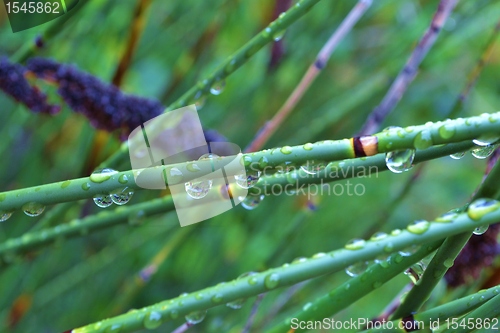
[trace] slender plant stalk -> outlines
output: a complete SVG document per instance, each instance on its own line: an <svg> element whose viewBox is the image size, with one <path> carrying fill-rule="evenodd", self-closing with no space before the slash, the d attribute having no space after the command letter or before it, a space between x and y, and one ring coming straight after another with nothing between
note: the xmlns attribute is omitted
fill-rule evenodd
<svg viewBox="0 0 500 333"><path fill-rule="evenodd" d="M359 0L355 6L332 35L323 47L317 56L315 61L310 66L298 85L283 105L271 120L266 123L257 133L258 133L251 143L244 151L251 152L261 149L268 140L277 129L285 120L304 95L319 74L326 65L332 54L338 45L371 5L373 0Z"/></svg>
<svg viewBox="0 0 500 333"><path fill-rule="evenodd" d="M242 333L249 333L252 327L257 313L260 305L262 301L266 294L260 294L262 295L258 295L252 306L251 312L249 317L242 331Z"/></svg>
<svg viewBox="0 0 500 333"><path fill-rule="evenodd" d="M395 107L400 100L410 84L416 76L419 66L427 54L434 44L438 36L441 29L454 8L458 0L441 0L428 29L426 31L412 53L405 65L396 78L381 103L371 112L361 130L359 135L366 135L371 134L377 131L386 117Z"/></svg>
<svg viewBox="0 0 500 333"><path fill-rule="evenodd" d="M447 238L436 254L432 259L419 282L414 286L405 299L392 316L392 318L401 318L409 315L417 311L430 296L433 290L466 244L471 236L473 228L468 232ZM497 162L491 170L471 199L471 202L479 198L498 198L499 189L497 184L500 180L500 163ZM467 205L461 209L465 211L469 205Z"/></svg>
<svg viewBox="0 0 500 333"><path fill-rule="evenodd" d="M487 64L490 58L494 48L498 35L500 32L500 20L495 27L478 61L475 66L469 74L466 84L451 108L448 116L451 118L455 118L459 113L472 88L473 88L479 77L482 71Z"/></svg>
<svg viewBox="0 0 500 333"><path fill-rule="evenodd" d="M146 19L145 14L151 3L151 0L138 0L134 13L133 19L131 25L130 23L130 28L128 41L115 72L113 77L112 82L115 86L120 87L124 77L129 67L134 53L141 36L144 29Z"/></svg>
<svg viewBox="0 0 500 333"><path fill-rule="evenodd" d="M415 253L409 256L404 257L398 253L392 255L382 262L371 265L365 272L347 281L323 296L307 304L300 310L294 313L291 317L304 322L309 321L320 320L331 317L348 306L384 284L398 275L408 267L414 264L434 251L442 244L440 240L429 245L423 246ZM291 326L290 318L285 320L266 332L270 333L288 332ZM305 330L299 327L293 332L302 332Z"/></svg>
<svg viewBox="0 0 500 333"><path fill-rule="evenodd" d="M111 212L103 212L80 219L75 219L66 224L62 224L52 227L27 233L20 237L7 240L0 245L0 254L9 258L14 254L18 255L51 243L62 237L69 238L83 236L95 231L121 224L130 222L130 218L140 217L169 212L175 209L170 195L165 197L134 205L120 207ZM327 167L323 177L298 178L297 186L319 183L323 181L338 181L355 177L358 173L354 170L366 170L372 168L379 172L387 170L384 157L379 155L362 159L349 160L345 162L333 163ZM470 141L438 147L434 147L423 151L417 152L414 163L418 163L470 149L473 145ZM274 194L271 189L277 184L284 188L290 184L286 175L277 177L271 176L263 178L252 190L258 193ZM294 224L300 222L300 216ZM4 263L8 263L12 260L4 260ZM334 177L330 170L335 170ZM269 260L273 259L272 255Z"/></svg>
<svg viewBox="0 0 500 333"><path fill-rule="evenodd" d="M414 314L414 321L423 322L427 327L431 322L435 323L437 320L442 325L446 325L446 319L450 319L449 323L451 323L451 319L460 317L468 313L489 301L490 300L500 294L500 286L496 286L491 288L483 290L471 295L461 298L422 312ZM407 332L403 330L389 329L369 329L362 332L367 333ZM397 327L399 320L391 321L393 327ZM483 317L474 317L477 318L485 318Z"/></svg>
<svg viewBox="0 0 500 333"><path fill-rule="evenodd" d="M394 129L370 136L333 141L329 140L312 144L291 147L287 146L244 155L240 158L248 171L278 169L283 165L291 162L295 165L307 164L310 160L319 161L333 161L368 156L400 150L422 148L474 139L486 134L493 134L500 133L500 113L493 113L480 116L409 127L405 129ZM115 173L106 178L98 176L93 176L0 193L0 211L9 212L22 209L24 205L35 202L44 206L65 202L91 198L97 195L106 194L125 187L132 191L140 189L134 181L138 170ZM212 172L212 167L218 169L224 167L227 162L231 161L233 157L226 157L212 161L208 160L195 162L200 170L194 172L189 163L184 163L162 166L168 173L174 167L181 171L183 178L177 184L204 176ZM276 177L297 177L298 173L289 173ZM306 179L320 179L314 175Z"/></svg>
<svg viewBox="0 0 500 333"><path fill-rule="evenodd" d="M469 230L473 227L477 227L496 223L500 218L500 203L495 203L485 211L481 210L458 214L451 222L445 223L437 221L425 224L425 228L417 230L409 226L407 230L393 232L390 236L377 240L370 240L356 246L345 248L321 255L314 256L306 261L268 270L248 277L238 279L201 290L137 310L136 312L121 315L72 330L72 333L84 333L99 332L111 327L119 327L122 333L139 330L152 321L158 321L158 324L189 314L194 311L202 311L218 305L268 292L277 288L287 286L329 273L335 272L361 261L373 260L380 255L396 252L412 245L431 244L440 240L447 236L459 234ZM470 219L469 214L475 218Z"/></svg>

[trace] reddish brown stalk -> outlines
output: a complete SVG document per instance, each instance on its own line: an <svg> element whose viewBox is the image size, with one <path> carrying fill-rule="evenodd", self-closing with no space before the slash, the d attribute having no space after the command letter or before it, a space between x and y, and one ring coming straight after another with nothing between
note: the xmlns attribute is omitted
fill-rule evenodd
<svg viewBox="0 0 500 333"><path fill-rule="evenodd" d="M493 51L497 37L500 32L500 20L495 27L486 45L484 50L475 66L469 74L466 85L459 95L451 109L450 114L447 116L450 118L456 118L471 90L474 86L482 71L488 62Z"/></svg>
<svg viewBox="0 0 500 333"><path fill-rule="evenodd" d="M112 82L117 87L121 86L124 77L130 65L132 58L145 26L145 13L151 2L151 0L138 0L134 15L130 29L129 38L125 49L118 66L113 77Z"/></svg>
<svg viewBox="0 0 500 333"><path fill-rule="evenodd" d="M320 51L314 63L308 69L306 73L298 85L283 105L271 120L266 123L258 132L255 138L245 150L246 152L259 151L272 135L288 116L321 71L325 66L333 52L340 42L361 17L371 4L372 0L359 0L355 7L350 12Z"/></svg>
<svg viewBox="0 0 500 333"><path fill-rule="evenodd" d="M434 44L444 24L454 8L458 0L441 0L435 13L430 25L417 45L405 65L396 78L382 101L369 115L359 134L357 135L367 135L375 133L380 127L384 120L395 107L400 100L417 73L419 66L427 54Z"/></svg>

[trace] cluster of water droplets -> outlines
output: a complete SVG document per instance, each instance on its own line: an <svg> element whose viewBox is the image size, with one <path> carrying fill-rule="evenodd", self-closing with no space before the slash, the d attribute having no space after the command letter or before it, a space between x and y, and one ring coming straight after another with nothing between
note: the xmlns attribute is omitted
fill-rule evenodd
<svg viewBox="0 0 500 333"><path fill-rule="evenodd" d="M213 184L213 181L209 179L204 179L202 180L198 180L190 181L185 183L185 189L188 196L194 199L201 199L207 196L211 189ZM201 156L198 160L208 160L212 161L220 156L212 153L208 153ZM194 165L196 164L191 164Z"/></svg>
<svg viewBox="0 0 500 333"><path fill-rule="evenodd" d="M112 205L113 203L120 206L125 204L129 202L133 195L135 191L126 186L129 180L127 175L123 174L118 177L118 182L124 186L120 188L115 189L110 193L102 193L96 194L93 198L94 203L101 208L106 208ZM102 169L98 169L93 172L89 178L92 183L102 183L110 179L114 175L118 173L117 171L109 168L104 168ZM92 185L91 183L83 183L81 188L85 191L88 191Z"/></svg>

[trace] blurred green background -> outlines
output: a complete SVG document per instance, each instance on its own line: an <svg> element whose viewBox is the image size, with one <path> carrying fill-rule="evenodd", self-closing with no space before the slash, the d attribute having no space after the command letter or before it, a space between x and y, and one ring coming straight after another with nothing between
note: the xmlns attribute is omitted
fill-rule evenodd
<svg viewBox="0 0 500 333"><path fill-rule="evenodd" d="M317 210L307 209L307 198L292 196L267 197L255 210L249 211L239 207L207 221L181 229L175 212L149 218L138 226L123 225L70 240L61 239L52 246L17 259L14 264L0 272L0 332L60 332L235 278L243 273L279 266L296 258L339 249L351 238L362 236L382 216L386 216L378 230L385 231L404 226L415 219L430 219L450 209L463 205L481 180L486 164L469 156L459 161L446 158L430 162L407 196L395 210L388 212L387 207L399 194L406 180L414 174L415 170L402 174L381 173L368 179L353 179L350 183L363 185L367 192L362 196L326 196L314 198ZM266 145L270 147L350 137L358 131L369 113L379 103L430 22L439 2L435 0L381 0L376 2L341 43L326 67L290 116ZM275 1L266 0L238 1L167 1L153 0L144 14L144 29L122 84L123 92L159 99L165 105L170 104L271 22ZM204 127L215 129L244 149L265 121L271 118L292 91L329 37L357 1L321 1L288 29L282 41L285 52L276 67L269 69L272 45L268 45L226 80L225 91L219 96L209 96L199 114ZM86 176L94 166L111 154L120 144L117 133L109 135L98 134L84 117L71 111L58 97L55 86L38 83L52 100L64 106L57 116L34 114L0 92L0 192ZM500 2L493 0L463 1L459 3L421 67L419 74L384 125L408 126L443 119L457 98L500 17ZM37 55L73 64L107 82L111 81L126 46L137 1L94 0L88 2ZM257 312L253 331L261 332L267 323L274 323L348 279L344 272L318 278L292 295L287 288L268 293ZM464 106L461 117L498 111L499 93L500 50L497 46ZM240 332L247 321L254 299L248 299L239 311L222 306L211 309L202 323L191 328L189 332ZM402 275L335 316L339 319L377 316L409 280ZM33 40L53 22L13 34L4 10L0 9L0 55L11 56L24 44ZM131 297L123 297L137 274L164 246L172 245L171 251L147 284L134 284L136 293ZM42 217L32 218L16 211L9 220L0 224L0 241L22 235ZM68 212L61 223L83 214L92 214L101 211L90 200ZM161 192L144 191L135 193L129 205L159 196ZM169 332L184 322L179 318L160 327L152 332Z"/></svg>

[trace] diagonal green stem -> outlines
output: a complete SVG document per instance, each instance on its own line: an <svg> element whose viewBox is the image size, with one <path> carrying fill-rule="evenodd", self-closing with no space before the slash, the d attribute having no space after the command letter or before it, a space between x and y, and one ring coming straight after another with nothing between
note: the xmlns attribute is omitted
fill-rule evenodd
<svg viewBox="0 0 500 333"><path fill-rule="evenodd" d="M391 253L401 250L411 245L421 245L436 242L447 236L458 234L469 230L473 227L492 224L500 219L500 202L488 208L488 212L479 213L473 220L465 213L460 214L450 222L442 222L436 221L428 224L424 229L417 231L412 227L402 231L395 231L389 236L379 240L369 240L356 247L349 247L311 258L305 261L268 270L258 274L221 284L152 305L136 311L101 321L100 324L95 323L73 330L72 333L80 333L101 332L112 327L119 328L122 333L135 331L141 329L146 325L159 324L196 311L204 310L228 302L257 295L277 288L291 285L306 280L343 269L350 265L362 261L373 260L379 255Z"/></svg>
<svg viewBox="0 0 500 333"><path fill-rule="evenodd" d="M364 148L368 155L406 149L422 148L422 141L425 136L429 141L425 148L435 145L471 140L489 134L500 133L500 112L481 116L452 120L445 122L429 123L425 125L408 127L404 129L394 129L386 132L382 132L370 137L370 142ZM139 189L134 180L138 171L126 171L120 173L116 173L105 179L94 176L6 192L0 194L0 211L9 212L21 209L26 203L35 202L44 206L58 203L79 200L93 197L99 194L106 194L118 189L126 187L133 190ZM256 153L245 154L240 157L247 170L276 171L285 163L292 163L296 165L302 165L311 160L320 161L336 161L356 157L354 139L344 139L333 141L329 140L316 143L292 147L287 146L271 150L267 149ZM183 176L177 183L181 183L204 176L212 172L213 166L217 169L224 167L234 157L227 157L215 160L197 161L198 171L190 167L192 163L184 163L160 166L168 171L175 166ZM285 177L294 177L295 173L287 173ZM306 179L319 179L315 176ZM377 139L378 144L372 140Z"/></svg>

